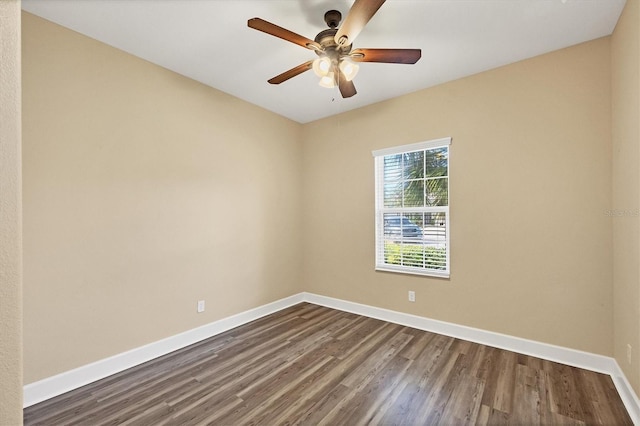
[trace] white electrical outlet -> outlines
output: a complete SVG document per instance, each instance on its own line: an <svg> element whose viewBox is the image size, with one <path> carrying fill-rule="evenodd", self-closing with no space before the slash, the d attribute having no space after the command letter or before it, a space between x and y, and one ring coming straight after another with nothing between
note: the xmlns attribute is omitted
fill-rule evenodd
<svg viewBox="0 0 640 426"><path fill-rule="evenodd" d="M205 301L203 300L201 300L197 302L197 312L200 313L205 311Z"/></svg>
<svg viewBox="0 0 640 426"><path fill-rule="evenodd" d="M630 366L632 362L632 346L629 344L627 344L627 361Z"/></svg>
<svg viewBox="0 0 640 426"><path fill-rule="evenodd" d="M408 300L411 302L415 302L415 292L413 291L409 291L408 294Z"/></svg>

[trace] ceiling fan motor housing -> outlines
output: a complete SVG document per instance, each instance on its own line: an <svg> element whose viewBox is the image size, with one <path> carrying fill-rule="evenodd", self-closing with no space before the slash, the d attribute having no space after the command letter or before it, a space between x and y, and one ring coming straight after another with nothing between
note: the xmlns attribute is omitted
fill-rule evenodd
<svg viewBox="0 0 640 426"><path fill-rule="evenodd" d="M338 27L342 18L342 16L340 12L336 10L330 10L325 13L324 18L324 19L326 23L330 28L334 29Z"/></svg>
<svg viewBox="0 0 640 426"><path fill-rule="evenodd" d="M320 56L327 56L333 59L337 59L339 57L344 56L349 54L352 48L352 44L340 46L335 42L335 35L338 30L334 28L331 29L323 30L315 37L314 41L321 45L322 49L315 52Z"/></svg>

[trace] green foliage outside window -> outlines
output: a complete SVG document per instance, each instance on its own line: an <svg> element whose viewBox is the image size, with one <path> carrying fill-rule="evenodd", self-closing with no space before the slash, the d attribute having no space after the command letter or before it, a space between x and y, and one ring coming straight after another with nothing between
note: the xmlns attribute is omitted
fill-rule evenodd
<svg viewBox="0 0 640 426"><path fill-rule="evenodd" d="M442 248L426 246L421 244L403 244L391 242L385 242L384 251L385 259L385 263L389 264L398 265L420 267L426 267L430 269L442 270L446 270L446 249Z"/></svg>
<svg viewBox="0 0 640 426"><path fill-rule="evenodd" d="M384 207L393 207L448 206L448 148L440 148L423 151L419 151L387 156L383 159L385 163L384 174Z"/></svg>

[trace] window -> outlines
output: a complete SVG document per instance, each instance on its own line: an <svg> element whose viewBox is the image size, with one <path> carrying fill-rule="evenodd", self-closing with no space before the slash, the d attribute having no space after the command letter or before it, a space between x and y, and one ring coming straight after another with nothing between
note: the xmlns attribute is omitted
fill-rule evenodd
<svg viewBox="0 0 640 426"><path fill-rule="evenodd" d="M449 148L451 137L436 140L374 151L375 162L376 230L376 269L381 270L444 277L448 277L450 271L449 258Z"/></svg>

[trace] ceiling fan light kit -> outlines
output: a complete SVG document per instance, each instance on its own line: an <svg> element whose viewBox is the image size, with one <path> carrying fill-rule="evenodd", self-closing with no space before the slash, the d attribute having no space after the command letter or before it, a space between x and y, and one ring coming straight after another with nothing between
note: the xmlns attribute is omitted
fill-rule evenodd
<svg viewBox="0 0 640 426"><path fill-rule="evenodd" d="M421 49L366 49L360 48L352 51L352 44L356 37L377 11L381 7L385 0L356 0L341 27L338 28L343 14L336 10L331 10L325 13L324 18L329 28L322 31L312 40L259 18L253 18L248 20L249 27L266 33L314 51L318 55L317 59L305 62L267 81L271 84L279 84L310 69L320 78L319 86L331 88L338 86L343 98L354 96L357 92L352 81L358 72L360 66L355 62L366 62L415 64L421 57Z"/></svg>
<svg viewBox="0 0 640 426"><path fill-rule="evenodd" d="M319 85L323 87L332 88L337 85L335 79L337 75L335 71L337 65L327 56L321 56L314 60L313 63L312 68L315 74L320 78ZM349 58L340 58L338 67L341 74L346 81L352 81L358 72L359 66L351 61Z"/></svg>

